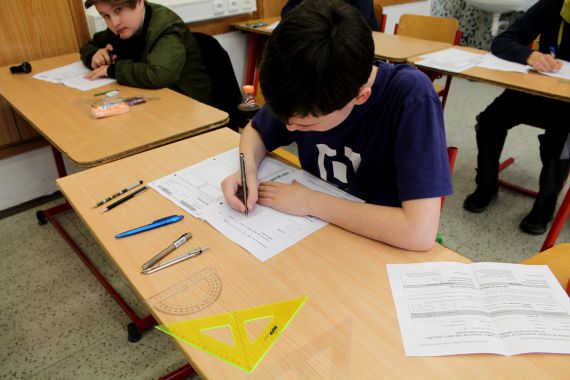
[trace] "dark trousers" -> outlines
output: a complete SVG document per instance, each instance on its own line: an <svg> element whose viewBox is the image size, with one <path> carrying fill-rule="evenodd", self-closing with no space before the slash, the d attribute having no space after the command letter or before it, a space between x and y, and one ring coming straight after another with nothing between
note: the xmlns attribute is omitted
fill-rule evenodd
<svg viewBox="0 0 570 380"><path fill-rule="evenodd" d="M508 130L520 124L525 124L545 129L545 133L539 137L540 143L540 155L543 166L539 185L539 199L543 202L548 198L549 209L553 212L558 193L562 187L568 173L569 160L561 160L560 157L570 129L570 103L511 90L506 90L481 113L477 117L476 135L478 150L476 182L481 189L492 194L498 187L498 175L499 161Z"/></svg>

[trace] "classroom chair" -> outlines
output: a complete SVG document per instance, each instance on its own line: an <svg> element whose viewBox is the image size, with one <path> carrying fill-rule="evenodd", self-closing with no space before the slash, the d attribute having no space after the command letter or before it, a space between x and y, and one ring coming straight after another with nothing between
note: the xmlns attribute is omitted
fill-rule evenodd
<svg viewBox="0 0 570 380"><path fill-rule="evenodd" d="M374 0L373 3L374 13L376 18L379 25L379 31L383 33L384 33L385 29L387 16L383 13L383 8L382 3L381 5L382 0Z"/></svg>
<svg viewBox="0 0 570 380"><path fill-rule="evenodd" d="M522 261L521 264L532 265L547 265L570 297L570 243L563 243L552 247L535 255Z"/></svg>
<svg viewBox="0 0 570 380"><path fill-rule="evenodd" d="M207 34L196 32L192 32L193 35L202 53L202 58L212 82L213 90L212 106L222 110L229 114L229 121L228 126L235 131L244 126L245 121L237 107L240 103L242 99L241 91L229 56L225 49L221 46L217 39Z"/></svg>
<svg viewBox="0 0 570 380"><path fill-rule="evenodd" d="M461 33L458 29L458 21L453 18L446 18L440 17L409 14L402 14L394 29L394 34L433 41L451 43L454 45L459 45L461 38ZM442 100L442 109L444 109L452 79L452 76L448 75L443 86L437 83L433 83L437 93ZM433 82L437 79L443 77L443 75L427 69L421 69Z"/></svg>

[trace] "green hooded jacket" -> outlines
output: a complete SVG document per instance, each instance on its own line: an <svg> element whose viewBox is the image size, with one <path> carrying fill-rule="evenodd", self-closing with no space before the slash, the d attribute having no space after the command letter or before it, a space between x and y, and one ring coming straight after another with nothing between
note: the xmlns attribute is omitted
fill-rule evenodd
<svg viewBox="0 0 570 380"><path fill-rule="evenodd" d="M109 76L116 78L119 84L135 87L156 89L166 87L184 94L206 104L211 104L212 94L212 85L206 69L203 63L200 50L192 34L179 16L169 9L159 4L147 3L147 9L151 7L151 14L146 35L144 50L141 61L134 61L130 59L121 59L119 51L117 60L108 71ZM107 29L94 34L93 38L80 49L81 58L84 64L90 68L92 57L98 49L103 48L109 43L115 47L129 42L121 39L116 35Z"/></svg>

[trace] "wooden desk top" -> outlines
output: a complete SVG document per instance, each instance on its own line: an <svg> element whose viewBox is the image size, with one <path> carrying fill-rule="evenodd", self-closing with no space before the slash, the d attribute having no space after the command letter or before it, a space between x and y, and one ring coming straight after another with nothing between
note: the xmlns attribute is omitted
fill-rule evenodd
<svg viewBox="0 0 570 380"><path fill-rule="evenodd" d="M75 210L160 323L169 323L225 313L304 296L310 297L255 371L249 375L237 368L204 352L184 344L178 344L193 367L205 378L217 379L274 378L288 374L289 378L370 379L382 377L392 379L435 378L492 379L560 379L569 373L570 363L567 356L531 354L508 357L487 354L440 357L405 357L386 269L386 263L405 263L429 261L453 261L468 262L465 258L439 245L426 253L407 252L353 234L332 225L327 226L264 263L260 261L213 229L207 223L194 218L151 190L104 214L92 208L97 201L140 178L148 182L237 146L239 135L224 128L65 177L57 180L58 185ZM214 269L221 281L221 293L216 302L195 313L178 316L163 313L150 303L151 298L207 268ZM193 233L192 239L183 246L184 250L197 246L209 246L211 251L148 276L140 273L142 264L188 230ZM112 237L117 233L170 214L185 214L185 219L179 223L123 239ZM196 286L195 293L208 291Z"/></svg>
<svg viewBox="0 0 570 380"><path fill-rule="evenodd" d="M32 78L34 74L74 62L79 59L78 53L30 62L34 70L29 74L11 75L8 67L0 67L0 94L54 146L79 166L92 167L217 128L227 123L228 119L227 113L201 103L169 89L151 90L121 86L116 83L88 91L82 91L59 84L55 84ZM147 103L134 106L125 114L99 119L95 119L90 113L90 105L103 97L94 97L95 93L114 88L120 89L120 97L144 96L149 99Z"/></svg>
<svg viewBox="0 0 570 380"><path fill-rule="evenodd" d="M459 73L452 73L444 70L428 68L425 68L446 74L487 83L532 94L570 102L570 80L551 77L534 72L524 73L499 71L485 68L477 67L472 68ZM409 62L419 67L423 67L421 63L422 58L417 56L409 58ZM460 49L481 54L485 54L489 52L483 50L465 47L459 47Z"/></svg>
<svg viewBox="0 0 570 380"><path fill-rule="evenodd" d="M448 48L453 44L426 40L410 37L376 32L372 32L375 46L375 58L382 59L397 63L401 63L406 62L408 58Z"/></svg>
<svg viewBox="0 0 570 380"><path fill-rule="evenodd" d="M395 63L402 63L411 57L447 48L452 46L452 44L419 39L415 38L377 32L372 32L375 46L375 57L378 59L388 60ZM273 18L258 19L232 24L232 28L256 34L269 35L273 32L265 27L252 28L250 25L260 22L265 22L268 26L279 20L281 17L271 17Z"/></svg>

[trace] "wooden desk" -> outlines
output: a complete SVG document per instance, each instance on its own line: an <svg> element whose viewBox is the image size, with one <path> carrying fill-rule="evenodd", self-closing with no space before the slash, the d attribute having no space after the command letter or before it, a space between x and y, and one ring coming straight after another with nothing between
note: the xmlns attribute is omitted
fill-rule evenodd
<svg viewBox="0 0 570 380"><path fill-rule="evenodd" d="M570 369L568 356L531 354L508 357L487 354L440 357L405 357L386 269L386 263L406 263L428 261L469 261L438 244L428 253L409 252L394 248L348 232L332 225L327 226L264 263L259 261L204 222L191 217L152 190L104 215L91 207L95 201L137 178L150 181L237 146L239 136L228 129L222 129L149 151L60 179L58 185L75 210L160 323L169 323L244 309L307 295L308 300L254 372L249 375L239 369L208 354L184 344L178 344L191 364L204 378L213 379L273 378L342 379L412 379L416 378L543 379L564 378ZM174 316L161 312L149 303L149 299L206 268L210 268L218 274L222 285L220 297L207 308L188 315ZM147 260L187 230L194 234L189 246L208 246L212 249L200 256L147 276L140 274L140 267ZM116 233L162 216L183 213L186 217L182 222L124 239L113 239Z"/></svg>
<svg viewBox="0 0 570 380"><path fill-rule="evenodd" d="M453 44L426 40L410 37L398 35L388 34L377 32L372 32L375 46L375 56L376 58L390 61L394 63L402 63L406 62L408 58L448 48Z"/></svg>
<svg viewBox="0 0 570 380"><path fill-rule="evenodd" d="M570 80L559 79L533 72L526 73L508 72L477 67L471 68L460 73L450 72L444 70L429 68L421 65L422 58L418 56L414 56L407 61L419 67L449 75L470 79L532 94L560 100L570 102ZM489 52L473 48L461 47L457 48L475 53L484 54Z"/></svg>
<svg viewBox="0 0 570 380"><path fill-rule="evenodd" d="M78 53L30 62L33 68L32 73L23 75L11 75L8 67L0 67L0 94L26 119L60 152L64 154L79 166L92 167L166 144L217 128L227 123L228 119L227 113L201 103L169 89L152 90L127 87L114 84L88 91L82 91L32 78L34 74L71 63L79 59ZM132 107L129 113L96 120L90 113L90 104L101 98L92 96L104 89L120 88L121 97L144 96L149 99L147 103Z"/></svg>

